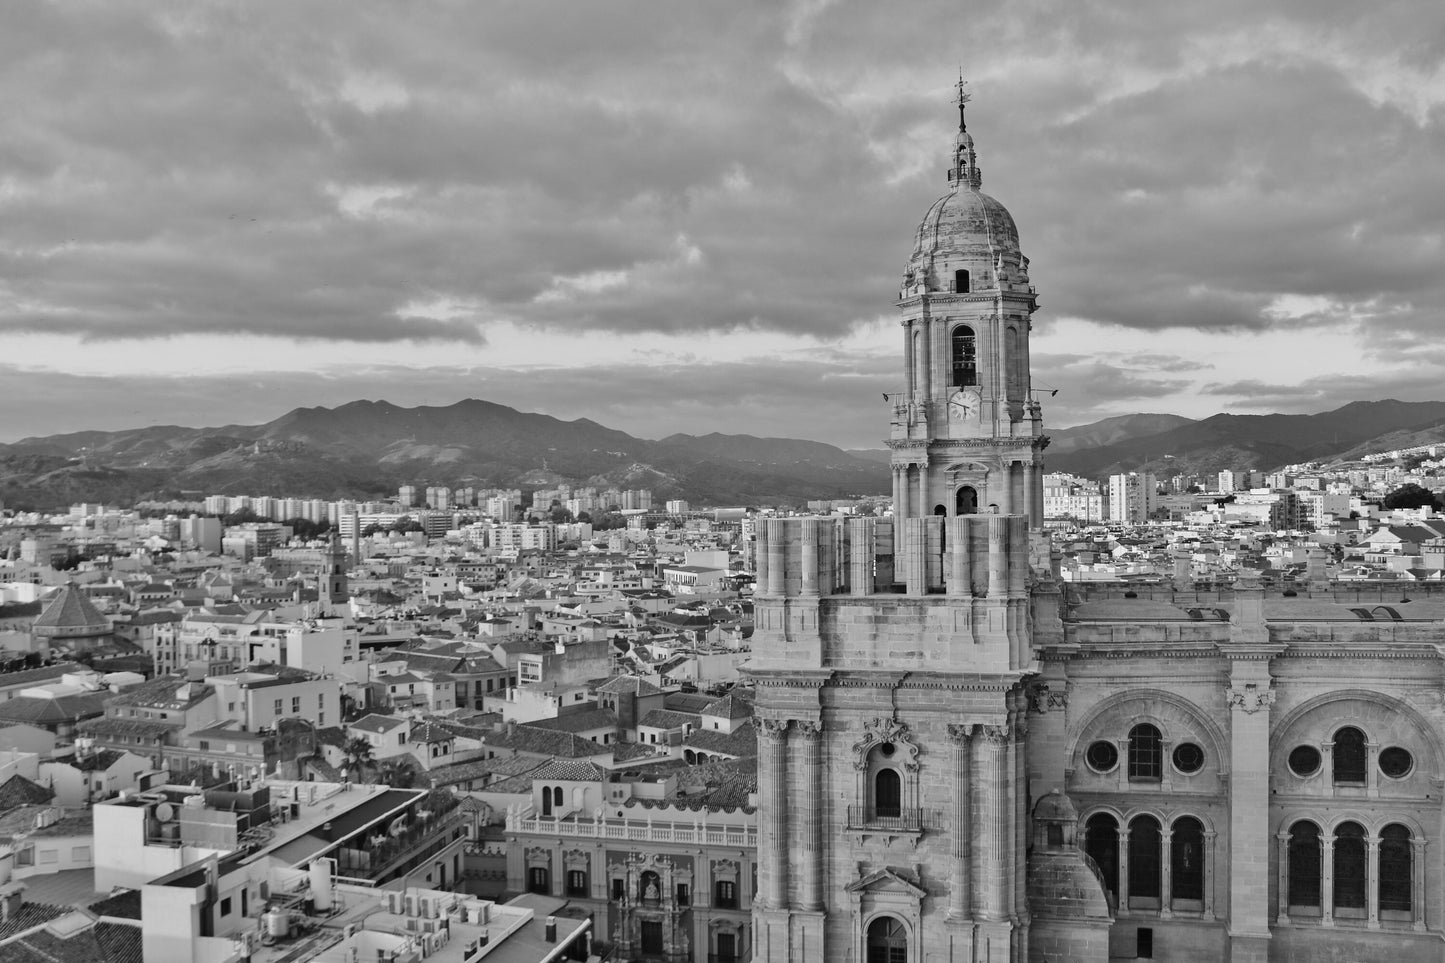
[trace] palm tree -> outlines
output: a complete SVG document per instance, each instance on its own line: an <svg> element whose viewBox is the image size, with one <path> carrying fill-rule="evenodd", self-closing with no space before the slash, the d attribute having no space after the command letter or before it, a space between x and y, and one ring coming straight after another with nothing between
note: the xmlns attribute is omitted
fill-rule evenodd
<svg viewBox="0 0 1445 963"><path fill-rule="evenodd" d="M354 737L346 743L345 752L352 772L356 777L356 781L361 781L360 776L367 769L374 767L374 757L372 747L366 739L359 737Z"/></svg>
<svg viewBox="0 0 1445 963"><path fill-rule="evenodd" d="M392 788L404 789L412 787L416 779L416 771L398 760L389 760L380 766L377 773L378 781Z"/></svg>

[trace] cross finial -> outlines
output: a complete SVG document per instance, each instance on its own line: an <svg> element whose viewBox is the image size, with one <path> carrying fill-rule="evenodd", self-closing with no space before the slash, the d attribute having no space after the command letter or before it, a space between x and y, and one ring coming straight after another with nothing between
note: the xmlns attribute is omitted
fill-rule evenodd
<svg viewBox="0 0 1445 963"><path fill-rule="evenodd" d="M960 66L959 79L957 83L957 102L959 110L960 124L960 131L966 130L964 115L965 106L971 99L971 95L966 88L966 82L963 78Z"/></svg>

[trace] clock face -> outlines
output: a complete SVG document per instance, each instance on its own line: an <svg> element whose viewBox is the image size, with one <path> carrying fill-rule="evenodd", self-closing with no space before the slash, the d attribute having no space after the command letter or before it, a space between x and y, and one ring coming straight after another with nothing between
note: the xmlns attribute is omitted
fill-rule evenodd
<svg viewBox="0 0 1445 963"><path fill-rule="evenodd" d="M977 417L980 399L976 392L970 391L958 391L952 397L949 404L950 419L955 420L963 420L973 417Z"/></svg>

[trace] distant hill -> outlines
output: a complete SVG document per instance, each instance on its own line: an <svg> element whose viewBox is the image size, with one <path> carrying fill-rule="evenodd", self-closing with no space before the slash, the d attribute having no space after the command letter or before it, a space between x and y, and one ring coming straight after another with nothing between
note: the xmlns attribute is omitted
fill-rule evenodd
<svg viewBox="0 0 1445 963"><path fill-rule="evenodd" d="M1108 418L1088 425L1059 429L1045 429L1051 439L1048 458L1052 461L1061 454L1086 448L1097 448L1136 438L1151 436L1192 423L1193 419L1170 414L1130 414Z"/></svg>
<svg viewBox="0 0 1445 963"><path fill-rule="evenodd" d="M602 487L649 488L660 498L684 498L699 504L776 504L884 493L889 489L888 449L848 451L813 441L740 435L675 435L653 442L584 419L568 421L475 399L443 407L402 408L384 401L357 401L335 408L298 408L264 425L205 428L158 426L115 432L86 431L0 444L0 500L15 508L50 508L80 501L128 503L147 497L178 497L184 492L335 498L392 496L400 484L532 488L565 482ZM1274 469L1291 462L1318 461L1445 440L1445 402L1355 402L1320 415L1219 415L1197 421L1163 413L1126 415L1050 433L1047 468L1097 478L1146 466L1160 474L1213 472L1227 468Z"/></svg>
<svg viewBox="0 0 1445 963"><path fill-rule="evenodd" d="M82 500L124 502L188 491L328 497L389 495L402 483L504 487L559 483L651 489L660 497L681 497L701 503L794 502L804 499L883 493L888 487L887 468L818 442L739 435L674 436L658 441L640 439L585 419L567 421L474 399L443 407L402 408L384 401L358 401L335 408L298 408L264 425L209 428L158 426L115 432L88 431L24 440L0 447L0 499L14 507L49 507Z"/></svg>
<svg viewBox="0 0 1445 963"><path fill-rule="evenodd" d="M1382 401L1352 403L1332 411L1308 415L1240 415L1220 414L1146 434L1130 434L1108 443L1061 448L1051 445L1045 456L1049 468L1095 478L1148 466L1157 473L1211 472L1231 468L1276 469L1290 463L1331 460L1346 452L1389 449L1400 446L1388 439L1428 436L1433 428L1439 432L1435 437L1445 437L1445 402ZM1066 443L1098 425L1049 433L1054 437L1065 435Z"/></svg>

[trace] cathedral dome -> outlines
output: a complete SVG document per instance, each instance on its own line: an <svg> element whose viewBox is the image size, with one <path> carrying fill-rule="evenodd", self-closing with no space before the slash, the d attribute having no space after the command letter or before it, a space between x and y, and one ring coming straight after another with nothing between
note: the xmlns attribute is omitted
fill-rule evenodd
<svg viewBox="0 0 1445 963"><path fill-rule="evenodd" d="M956 183L953 190L935 202L925 215L917 231L913 259L954 255L995 255L999 253L1017 253L1019 249L1018 232L1012 216L998 200L968 185Z"/></svg>

